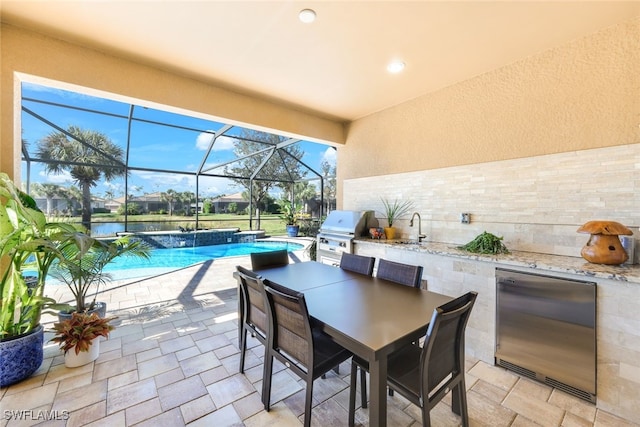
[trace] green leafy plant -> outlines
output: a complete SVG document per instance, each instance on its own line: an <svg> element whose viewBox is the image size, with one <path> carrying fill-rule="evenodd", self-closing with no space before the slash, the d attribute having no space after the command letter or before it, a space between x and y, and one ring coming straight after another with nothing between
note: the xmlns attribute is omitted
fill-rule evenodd
<svg viewBox="0 0 640 427"><path fill-rule="evenodd" d="M60 261L52 266L50 273L52 277L66 284L74 295L75 307L66 309L72 311L85 312L94 308L100 285L110 282L113 276L103 271L104 267L118 257L127 256L146 258L150 256L151 247L145 242L132 239L128 236L124 236L112 241L99 240L82 232L74 231L61 233L57 237L59 243L58 248L63 257ZM93 299L87 303L87 296L93 289Z"/></svg>
<svg viewBox="0 0 640 427"><path fill-rule="evenodd" d="M306 252L309 257L311 261L316 261L317 255L317 240L313 239L308 247L307 246Z"/></svg>
<svg viewBox="0 0 640 427"><path fill-rule="evenodd" d="M9 338L30 332L38 326L43 309L56 301L44 296L45 281L50 267L60 256L55 240L57 233L69 228L70 224L54 223L47 223L44 214L38 209L34 200L19 189L5 173L0 173L0 339ZM35 280L27 280L26 276L35 273Z"/></svg>
<svg viewBox="0 0 640 427"><path fill-rule="evenodd" d="M389 227L393 227L393 223L399 218L407 214L413 207L413 202L409 200L401 201L397 199L392 202L387 199L382 198L382 201Z"/></svg>
<svg viewBox="0 0 640 427"><path fill-rule="evenodd" d="M283 199L278 202L280 209L281 214L280 217L285 223L285 225L296 225L298 220L298 213L299 207L291 202L291 201L287 199Z"/></svg>
<svg viewBox="0 0 640 427"><path fill-rule="evenodd" d="M503 237L498 237L485 231L479 235L473 240L465 245L457 247L458 248L472 253L489 254L507 254L510 252L502 242Z"/></svg>
<svg viewBox="0 0 640 427"><path fill-rule="evenodd" d="M93 340L101 336L107 338L110 332L116 328L109 323L117 317L101 318L95 313L88 314L84 313L74 312L71 318L62 321L53 325L53 331L55 335L50 341L58 344L65 354L73 348L76 354L89 351L89 347L93 344Z"/></svg>

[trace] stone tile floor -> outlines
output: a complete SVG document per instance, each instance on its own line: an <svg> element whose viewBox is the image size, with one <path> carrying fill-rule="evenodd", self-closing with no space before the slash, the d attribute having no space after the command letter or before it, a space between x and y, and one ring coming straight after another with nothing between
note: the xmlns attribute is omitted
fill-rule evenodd
<svg viewBox="0 0 640 427"><path fill-rule="evenodd" d="M231 276L237 264L251 267L248 256L215 260L160 276L126 283L114 282L100 294L99 300L107 302L109 315L117 315L116 326L109 339L101 341L101 356L89 365L71 369L65 367L62 354L57 346L46 342L53 335L45 334L45 359L40 369L30 378L18 384L0 390L1 426L45 425L58 426L183 426L301 426L304 401L304 383L276 362L270 412L264 411L260 401L263 347L255 340L251 340L244 375L238 373L239 354L238 345L236 282ZM574 397L480 361L467 358L466 363L470 426L629 426L633 425ZM348 361L340 367L340 374L331 373L314 383L312 426L342 426L347 424L349 366ZM419 409L397 395L388 398L388 426L421 426ZM432 426L459 426L461 421L450 410L450 400L446 398L431 413ZM65 286L53 286L48 289L60 302L70 300ZM367 425L367 411L359 408L356 414L358 424ZM49 327L54 318L49 316L42 319Z"/></svg>

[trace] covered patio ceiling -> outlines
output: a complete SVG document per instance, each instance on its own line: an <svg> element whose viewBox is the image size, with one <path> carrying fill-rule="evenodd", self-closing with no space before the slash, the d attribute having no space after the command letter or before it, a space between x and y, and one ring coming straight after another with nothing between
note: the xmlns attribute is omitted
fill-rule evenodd
<svg viewBox="0 0 640 427"><path fill-rule="evenodd" d="M3 0L0 4L0 15L3 22L37 31L54 37L241 93L289 105L343 122L349 122L581 38L612 25L632 19L640 14L640 3L636 1L310 1L269 0L261 1L118 1L100 2ZM396 58L407 64L402 74L391 74L386 71L387 64ZM314 9L318 18L310 25L298 20L300 9Z"/></svg>

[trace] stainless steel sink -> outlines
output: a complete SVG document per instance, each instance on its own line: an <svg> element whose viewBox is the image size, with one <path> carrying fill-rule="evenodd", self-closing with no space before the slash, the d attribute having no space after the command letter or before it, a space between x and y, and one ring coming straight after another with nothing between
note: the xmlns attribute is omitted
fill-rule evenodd
<svg viewBox="0 0 640 427"><path fill-rule="evenodd" d="M426 242L420 242L416 240L401 240L403 241L399 241L393 242L397 244L408 245L421 245L425 243Z"/></svg>

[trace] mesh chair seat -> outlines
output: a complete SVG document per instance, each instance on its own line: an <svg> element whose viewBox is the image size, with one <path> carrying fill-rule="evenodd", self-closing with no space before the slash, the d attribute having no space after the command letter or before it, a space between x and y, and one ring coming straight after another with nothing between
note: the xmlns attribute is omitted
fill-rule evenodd
<svg viewBox="0 0 640 427"><path fill-rule="evenodd" d="M266 350L267 342L268 320L267 316L266 299L264 292L264 284L261 278L253 272L240 266L236 267L239 280L239 336L240 358L239 372L244 373L244 366L247 341L246 333L249 332L264 345Z"/></svg>
<svg viewBox="0 0 640 427"><path fill-rule="evenodd" d="M386 280L405 285L419 288L421 283L423 268L422 266L418 266L380 259L377 272L376 277Z"/></svg>
<svg viewBox="0 0 640 427"><path fill-rule="evenodd" d="M348 253L342 253L340 263L340 268L346 270L370 276L372 275L375 262L375 257L371 257Z"/></svg>
<svg viewBox="0 0 640 427"><path fill-rule="evenodd" d="M311 419L313 381L353 355L335 342L326 334L312 326L303 294L284 287L272 282L265 280L265 289L268 305L270 331L265 359L265 368L263 382L263 402L265 410L269 411L270 407L271 380L274 357L280 361L306 382L306 390L304 420L304 426L309 427Z"/></svg>
<svg viewBox="0 0 640 427"><path fill-rule="evenodd" d="M377 272L376 277L400 284L417 288L420 288L422 276L423 268L424 267L415 265L405 264L384 259L380 259ZM362 407L366 409L366 380L364 372L361 372L361 379L362 399ZM368 370L368 365L365 361L361 361L359 364L363 369ZM389 388L389 395L393 396L393 390Z"/></svg>
<svg viewBox="0 0 640 427"><path fill-rule="evenodd" d="M389 387L399 393L409 401L421 407L423 426L431 426L429 411L451 390L452 394L452 411L461 416L462 426L469 427L465 382L464 359L465 342L464 337L467 323L477 296L477 292L470 292L439 307L434 311L428 327L423 348L414 343L403 347L390 355L387 362L387 383ZM356 375L358 367L368 367L368 363L355 355L352 360L350 400L349 405L349 426L354 425Z"/></svg>
<svg viewBox="0 0 640 427"><path fill-rule="evenodd" d="M250 254L251 262L252 266L252 270L257 271L263 269L275 267L284 266L289 264L289 255L286 249L273 251L265 252L254 252Z"/></svg>

